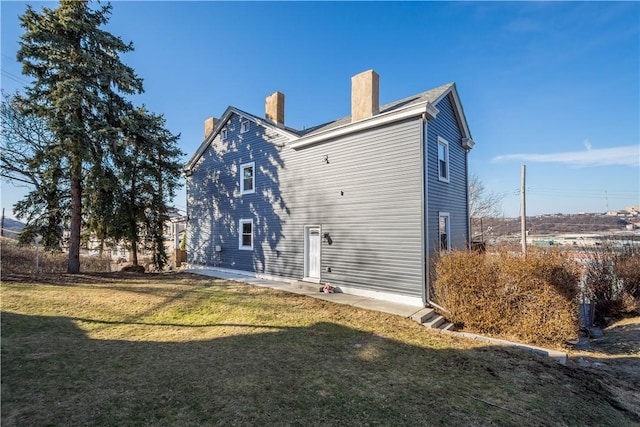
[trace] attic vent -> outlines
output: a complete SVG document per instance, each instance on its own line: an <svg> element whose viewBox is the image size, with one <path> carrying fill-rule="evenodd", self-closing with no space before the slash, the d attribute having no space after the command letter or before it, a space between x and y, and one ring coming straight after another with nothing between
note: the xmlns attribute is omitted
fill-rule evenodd
<svg viewBox="0 0 640 427"><path fill-rule="evenodd" d="M250 122L247 120L243 121L241 123L240 133L245 133L249 131L250 126Z"/></svg>

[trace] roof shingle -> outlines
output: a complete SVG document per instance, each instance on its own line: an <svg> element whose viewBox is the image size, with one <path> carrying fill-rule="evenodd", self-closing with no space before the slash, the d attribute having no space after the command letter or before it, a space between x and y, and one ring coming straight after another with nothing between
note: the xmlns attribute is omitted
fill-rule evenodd
<svg viewBox="0 0 640 427"><path fill-rule="evenodd" d="M426 102L430 102L432 103L439 99L454 83L452 82L441 86L386 104L380 107L379 114L390 112L414 105ZM351 121L351 116L348 116L303 130L294 131L300 136L307 136L312 134L321 132L350 123Z"/></svg>

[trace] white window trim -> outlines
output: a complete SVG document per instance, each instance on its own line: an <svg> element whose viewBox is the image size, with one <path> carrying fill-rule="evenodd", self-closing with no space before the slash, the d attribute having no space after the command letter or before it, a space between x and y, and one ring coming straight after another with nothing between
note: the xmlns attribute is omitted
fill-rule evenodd
<svg viewBox="0 0 640 427"><path fill-rule="evenodd" d="M253 223L253 219L240 219L239 222L238 234L239 236L239 249L242 250L253 250L254 227ZM251 245L249 246L244 246L243 243L243 224L247 224L247 223L251 224Z"/></svg>
<svg viewBox="0 0 640 427"><path fill-rule="evenodd" d="M223 141L227 140L228 132L226 128L223 128L220 132L220 136Z"/></svg>
<svg viewBox="0 0 640 427"><path fill-rule="evenodd" d="M250 163L245 163L240 166L239 177L240 175L240 194L250 194L255 193L256 185L256 175L255 162L248 162ZM244 169L250 167L251 167L253 172L253 188L249 190L245 190L244 185Z"/></svg>
<svg viewBox="0 0 640 427"><path fill-rule="evenodd" d="M438 176L439 180L443 182L450 182L451 167L450 163L449 148L449 142L442 137L438 136L438 148L437 152ZM445 146L445 161L447 170L445 171L447 172L445 177L442 176L441 169L440 160L439 156L440 146Z"/></svg>
<svg viewBox="0 0 640 427"><path fill-rule="evenodd" d="M451 230L450 217L450 213L446 212L439 212L438 225L438 250L440 251L442 250L441 239L440 226L440 222L442 218L446 218L446 229L445 231L447 235L447 245L446 252L451 252Z"/></svg>
<svg viewBox="0 0 640 427"><path fill-rule="evenodd" d="M240 131L240 133L245 133L249 131L250 127L250 122L249 120L245 120L241 122Z"/></svg>

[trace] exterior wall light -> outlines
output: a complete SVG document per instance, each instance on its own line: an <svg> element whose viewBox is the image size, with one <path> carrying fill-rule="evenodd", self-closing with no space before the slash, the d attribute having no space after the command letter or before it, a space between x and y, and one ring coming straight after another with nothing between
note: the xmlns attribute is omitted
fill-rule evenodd
<svg viewBox="0 0 640 427"><path fill-rule="evenodd" d="M331 245L333 241L329 233L324 233L323 236L323 241Z"/></svg>

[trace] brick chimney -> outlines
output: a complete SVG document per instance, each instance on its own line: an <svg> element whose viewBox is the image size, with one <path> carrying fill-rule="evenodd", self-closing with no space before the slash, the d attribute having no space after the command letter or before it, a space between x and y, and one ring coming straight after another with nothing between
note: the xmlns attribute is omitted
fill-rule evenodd
<svg viewBox="0 0 640 427"><path fill-rule="evenodd" d="M351 81L352 85L351 102L351 121L353 122L371 117L379 113L379 75L372 69L363 72L352 77Z"/></svg>
<svg viewBox="0 0 640 427"><path fill-rule="evenodd" d="M285 100L285 95L282 93L277 91L266 97L265 103L265 117L270 120L275 122L279 126L284 126Z"/></svg>
<svg viewBox="0 0 640 427"><path fill-rule="evenodd" d="M204 123L204 128L205 138L207 138L212 132L215 126L217 120L215 117L211 117L207 119L206 119Z"/></svg>

